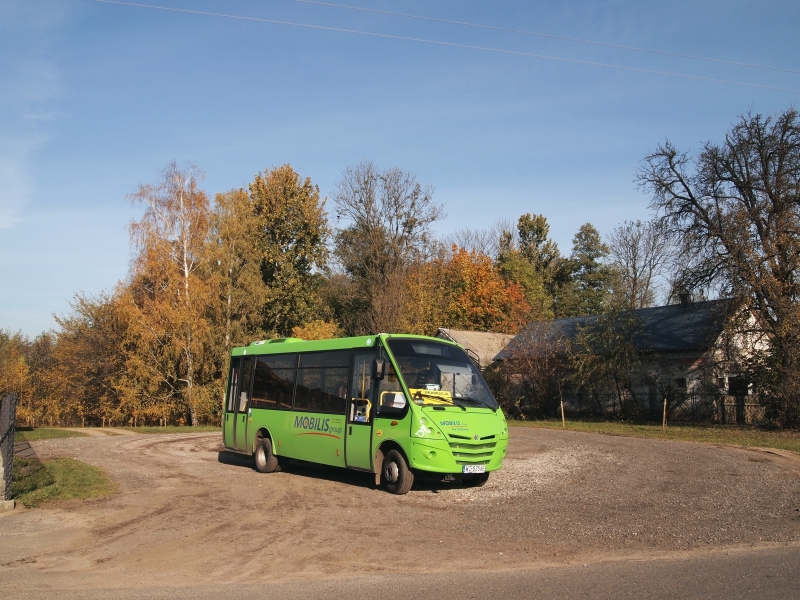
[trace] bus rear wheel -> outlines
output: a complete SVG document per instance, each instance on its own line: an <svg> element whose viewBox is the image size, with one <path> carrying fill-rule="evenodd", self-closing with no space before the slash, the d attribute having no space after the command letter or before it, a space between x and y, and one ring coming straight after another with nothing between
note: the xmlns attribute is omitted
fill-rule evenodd
<svg viewBox="0 0 800 600"><path fill-rule="evenodd" d="M384 459L382 467L381 478L386 490L393 494L400 495L405 494L411 489L414 480L414 476L402 454L396 450L390 450Z"/></svg>
<svg viewBox="0 0 800 600"><path fill-rule="evenodd" d="M265 473L275 472L278 468L279 463L277 457L272 453L271 440L268 438L258 438L256 445L254 455L256 469L260 472Z"/></svg>

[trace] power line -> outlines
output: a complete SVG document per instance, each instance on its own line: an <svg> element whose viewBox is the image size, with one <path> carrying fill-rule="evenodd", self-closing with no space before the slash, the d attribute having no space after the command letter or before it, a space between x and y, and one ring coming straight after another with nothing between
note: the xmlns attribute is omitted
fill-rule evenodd
<svg viewBox="0 0 800 600"><path fill-rule="evenodd" d="M737 66L796 74L800 74L800 71L796 70L712 58L637 47L556 35L467 22L457 21L438 18L359 7L322 2L314 0L291 0L294 2L386 15L462 26L552 39L648 53Z"/></svg>
<svg viewBox="0 0 800 600"><path fill-rule="evenodd" d="M168 7L127 2L116 0L92 0L96 2L174 12L266 23L318 30L421 43L519 56L593 66L696 80L795 93L800 93L800 90L715 78L698 76L597 62L588 61L509 50L473 45L371 32L269 19Z"/></svg>

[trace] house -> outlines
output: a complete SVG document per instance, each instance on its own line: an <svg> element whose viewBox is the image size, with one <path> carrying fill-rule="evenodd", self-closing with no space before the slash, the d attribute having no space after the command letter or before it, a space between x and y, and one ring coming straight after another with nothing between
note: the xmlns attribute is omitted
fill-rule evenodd
<svg viewBox="0 0 800 600"><path fill-rule="evenodd" d="M512 335L488 332L480 332L443 328L439 328L434 337L455 342L463 346L472 360L482 370L491 364L494 358L515 336Z"/></svg>
<svg viewBox="0 0 800 600"><path fill-rule="evenodd" d="M753 347L753 341L741 334L733 333L729 326L736 313L736 305L728 299L694 302L685 299L678 304L622 312L615 316L586 316L529 325L494 357L494 361L508 361L527 355L549 352L566 356L568 348L588 332L596 331L595 343L600 347L611 347L603 342L617 335L636 356L635 364L621 379L596 381L590 386L573 386L561 391L567 404L575 410L602 406L603 402L612 407L632 399L655 417L667 397L670 406L685 416L709 413L722 422L749 422L760 419L764 409L748 401L748 385L740 374L742 360Z"/></svg>

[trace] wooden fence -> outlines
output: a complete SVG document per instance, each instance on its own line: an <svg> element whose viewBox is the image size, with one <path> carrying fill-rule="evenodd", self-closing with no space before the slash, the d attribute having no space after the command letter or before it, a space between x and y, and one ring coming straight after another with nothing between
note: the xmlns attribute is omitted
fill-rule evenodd
<svg viewBox="0 0 800 600"><path fill-rule="evenodd" d="M686 393L669 398L669 420L673 422L709 422L731 425L755 424L763 421L765 417L765 407L758 402L756 396L739 396L702 393ZM567 412L573 415L589 415L613 417L620 413L621 407L615 394L581 394L568 396L565 403ZM629 406L639 407L638 417L660 422L663 409L663 399L642 394L635 397L627 397L625 401L633 403ZM548 404L542 403L538 406L539 412L551 417L557 416L557 405L555 401ZM516 407L518 411L528 416L537 416L532 403L523 401Z"/></svg>
<svg viewBox="0 0 800 600"><path fill-rule="evenodd" d="M758 423L764 420L765 416L765 407L757 402L752 402L751 398L744 396L722 396L716 410L717 421L722 424L751 424Z"/></svg>

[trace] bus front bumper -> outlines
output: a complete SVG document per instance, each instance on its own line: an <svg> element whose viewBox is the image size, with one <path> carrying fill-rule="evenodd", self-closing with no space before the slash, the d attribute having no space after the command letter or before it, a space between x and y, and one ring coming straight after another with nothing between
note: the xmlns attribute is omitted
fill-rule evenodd
<svg viewBox="0 0 800 600"><path fill-rule="evenodd" d="M410 467L415 470L434 473L460 475L471 470L476 466L483 465L486 473L500 469L507 450L508 439L499 439L491 449L484 447L473 449L464 444L457 444L455 448L451 448L447 442L441 441L420 442L415 440L412 444L413 448L410 454Z"/></svg>

